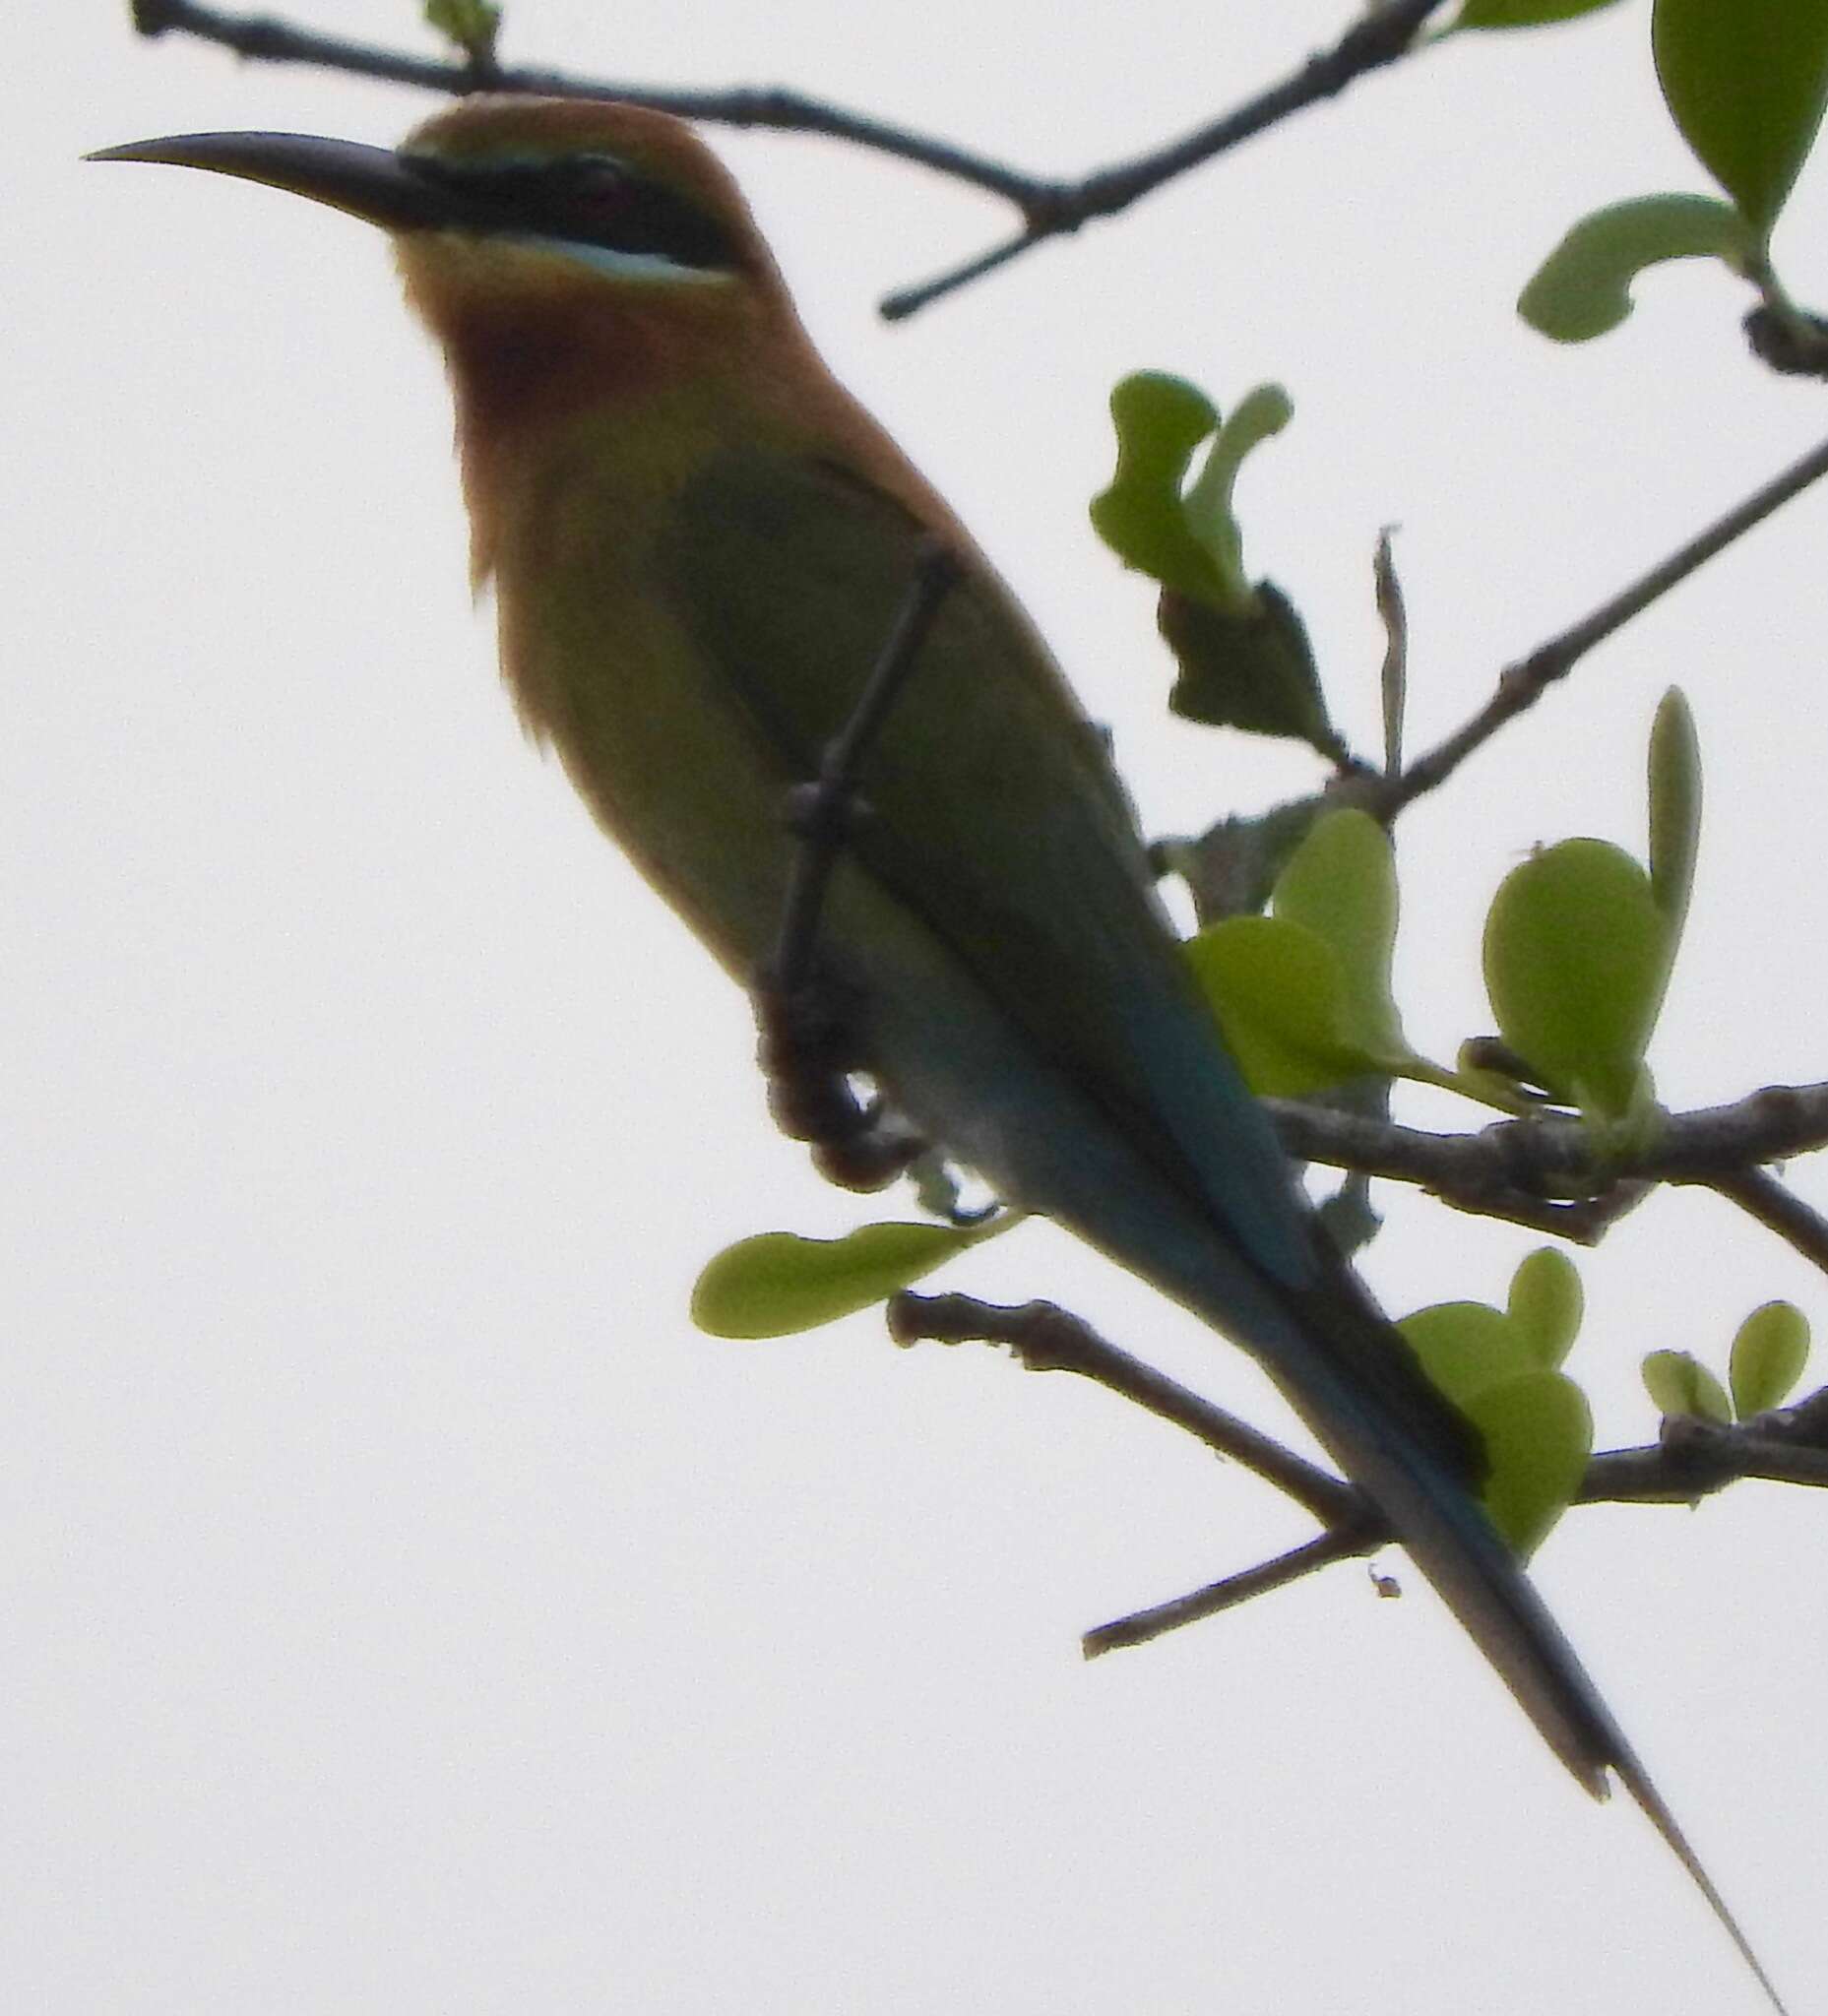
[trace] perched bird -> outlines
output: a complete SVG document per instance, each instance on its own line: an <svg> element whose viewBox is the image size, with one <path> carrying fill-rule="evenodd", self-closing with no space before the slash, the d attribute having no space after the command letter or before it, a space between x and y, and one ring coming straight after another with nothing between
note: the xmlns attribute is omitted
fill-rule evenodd
<svg viewBox="0 0 1828 2016"><path fill-rule="evenodd" d="M963 569L860 771L867 807L838 858L819 922L819 960L847 1000L858 1053L895 1106L1013 1202L1055 1218L1252 1352L1329 1451L1372 1499L1568 1769L1596 1796L1616 1771L1699 1885L1775 2003L1775 1990L1577 1657L1478 1503L1479 1444L1316 1226L1265 1118L1227 1053L1166 919L1123 790L1039 634L945 504L821 363L740 194L715 158L675 119L604 102L474 96L423 123L397 152L280 133L211 134L139 142L93 158L192 165L290 190L378 224L392 235L410 301L443 348L454 387L475 579L495 584L503 671L526 725L554 748L596 816L735 977L749 980L779 932L791 847L783 808L852 712L929 536L953 549Z"/></svg>

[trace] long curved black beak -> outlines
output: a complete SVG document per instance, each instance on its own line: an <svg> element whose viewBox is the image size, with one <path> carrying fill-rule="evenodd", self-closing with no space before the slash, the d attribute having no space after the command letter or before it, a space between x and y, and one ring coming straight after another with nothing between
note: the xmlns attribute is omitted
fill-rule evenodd
<svg viewBox="0 0 1828 2016"><path fill-rule="evenodd" d="M205 169L282 189L327 205L388 230L457 228L472 220L473 206L464 204L461 193L427 175L410 157L364 144L284 133L229 132L174 136L132 143L92 153L84 158L98 161L140 161Z"/></svg>

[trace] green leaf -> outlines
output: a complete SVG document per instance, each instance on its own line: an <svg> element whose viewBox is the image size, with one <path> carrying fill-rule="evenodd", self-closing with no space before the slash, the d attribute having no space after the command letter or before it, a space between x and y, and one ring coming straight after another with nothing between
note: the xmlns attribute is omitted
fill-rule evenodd
<svg viewBox="0 0 1828 2016"><path fill-rule="evenodd" d="M1772 1300L1750 1313L1739 1327L1731 1351L1730 1375L1734 1414L1741 1420L1781 1406L1801 1375L1808 1354L1810 1338L1808 1321L1800 1310L1786 1300Z"/></svg>
<svg viewBox="0 0 1828 2016"><path fill-rule="evenodd" d="M1484 1389L1538 1373L1542 1368L1525 1338L1506 1314L1482 1302L1464 1300L1429 1305L1401 1319L1398 1326L1414 1350L1431 1383L1463 1411Z"/></svg>
<svg viewBox="0 0 1828 2016"><path fill-rule="evenodd" d="M1261 623L1260 592L1252 590L1242 563L1242 540L1230 501L1239 466L1251 449L1286 425L1292 408L1282 388L1262 385L1247 393L1227 420L1197 387L1167 373L1144 372L1125 377L1112 391L1110 409L1118 439L1117 465L1111 483L1091 502L1093 526L1125 563L1152 576L1164 586L1164 634L1181 618L1169 604L1182 598L1238 620L1240 636L1220 635L1200 656L1216 661L1220 671L1238 652L1275 653L1290 660L1289 667L1247 668L1245 676L1279 689L1291 672L1316 689L1308 703L1274 698L1275 733L1306 732L1279 724L1292 704L1303 720L1319 702L1305 635L1284 598L1267 623ZM1210 435L1211 446L1197 479L1186 482L1193 452ZM1232 720L1229 711L1210 718L1194 699L1180 709L1195 719ZM1245 702L1247 712L1261 712L1261 703Z"/></svg>
<svg viewBox="0 0 1828 2016"><path fill-rule="evenodd" d="M1698 158L1736 204L1762 243L1767 239L1814 140L1828 96L1828 11L1819 0L1655 0L1652 35L1658 77L1671 116Z"/></svg>
<svg viewBox="0 0 1828 2016"><path fill-rule="evenodd" d="M1580 1275L1568 1258L1556 1249L1545 1247L1533 1251L1517 1267L1510 1286L1507 1306L1511 1322L1533 1360L1544 1369L1554 1369L1564 1360L1578 1334L1585 1304Z"/></svg>
<svg viewBox="0 0 1828 2016"><path fill-rule="evenodd" d="M1665 1416L1695 1418L1725 1425L1733 1419L1732 1406L1718 1379L1689 1353L1665 1350L1646 1354L1640 1371L1651 1400Z"/></svg>
<svg viewBox="0 0 1828 2016"><path fill-rule="evenodd" d="M1112 390L1109 406L1117 436L1117 464L1110 485L1091 501L1090 516L1099 535L1126 565L1148 574L1168 588L1196 598L1226 600L1228 584L1216 561L1190 531L1180 494L1195 448L1219 427L1220 413L1202 392L1188 382L1166 373L1146 372L1128 375Z"/></svg>
<svg viewBox="0 0 1828 2016"><path fill-rule="evenodd" d="M721 1251L705 1266L694 1288L690 1311L696 1324L711 1335L738 1339L772 1338L810 1329L877 1303L1005 1225L1000 1219L984 1227L965 1228L910 1222L888 1222L865 1226L836 1240L815 1239L779 1231L750 1236Z"/></svg>
<svg viewBox="0 0 1828 2016"><path fill-rule="evenodd" d="M1344 988L1338 959L1330 946L1313 931L1279 918L1252 916L1224 918L1187 940L1186 953L1218 1017L1228 1046L1253 1092L1263 1097L1303 1097L1382 1066L1383 1060L1353 1043L1345 1032Z"/></svg>
<svg viewBox="0 0 1828 2016"><path fill-rule="evenodd" d="M1339 966L1338 1028L1345 1040L1366 1053L1400 1057L1410 1053L1391 989L1391 970L1399 913L1399 896L1394 854L1387 832L1362 809L1340 809L1321 816L1277 879L1272 901L1276 917L1307 928L1331 947Z"/></svg>
<svg viewBox="0 0 1828 2016"><path fill-rule="evenodd" d="M492 54L501 24L501 8L487 0L423 0L423 16L428 26L473 58Z"/></svg>
<svg viewBox="0 0 1828 2016"><path fill-rule="evenodd" d="M1529 1558L1581 1488L1593 1447L1593 1419L1586 1398L1576 1383L1557 1371L1542 1369L1482 1388L1464 1409L1483 1440L1489 1469L1481 1496L1495 1525L1521 1558Z"/></svg>
<svg viewBox="0 0 1828 2016"><path fill-rule="evenodd" d="M1667 986L1674 935L1642 867L1620 849L1596 839L1574 839L1558 843L1514 869L1500 886L1487 916L1483 946L1484 977L1501 1036L1558 1097L1612 1118L1624 1117L1641 1092L1641 1064Z"/></svg>
<svg viewBox="0 0 1828 2016"><path fill-rule="evenodd" d="M1691 195L1667 194L1627 200L1594 213L1574 224L1526 284L1517 302L1519 316L1540 333L1562 344L1590 341L1617 326L1631 313L1630 284L1645 268L1665 261L1688 257L1714 257L1740 273L1756 252L1755 239L1737 211L1714 199Z"/></svg>
<svg viewBox="0 0 1828 2016"><path fill-rule="evenodd" d="M1555 24L1615 4L1615 0L1466 0L1449 29L1504 30Z"/></svg>
<svg viewBox="0 0 1828 2016"><path fill-rule="evenodd" d="M1670 925L1672 948L1686 918L1696 858L1703 797L1699 746L1692 716L1682 692L1672 686L1666 693L1655 718L1649 749L1649 873L1653 897Z"/></svg>
<svg viewBox="0 0 1828 2016"><path fill-rule="evenodd" d="M1592 1418L1584 1396L1572 1380L1543 1364L1542 1336L1532 1334L1527 1324L1479 1301L1459 1301L1431 1305L1403 1318L1399 1324L1430 1380L1480 1429L1488 1465L1481 1498L1504 1537L1523 1555L1537 1546L1580 1487L1592 1446Z"/></svg>
<svg viewBox="0 0 1828 2016"><path fill-rule="evenodd" d="M1369 1072L1394 1072L1414 1062L1389 985L1399 905L1396 872L1388 835L1366 812L1340 808L1315 819L1277 878L1272 897L1274 916L1232 916L1208 926L1189 941L1186 952L1216 1010L1228 1043L1252 1089L1263 1096L1301 1097Z"/></svg>
<svg viewBox="0 0 1828 2016"><path fill-rule="evenodd" d="M1158 628L1176 659L1177 676L1169 698L1170 710L1185 720L1308 742L1331 760L1343 759L1345 748L1329 718L1305 630L1292 604L1273 584L1265 582L1235 605L1221 608L1208 599L1165 588L1158 606Z"/></svg>
<svg viewBox="0 0 1828 2016"><path fill-rule="evenodd" d="M1214 556L1236 598L1248 596L1249 586L1242 562L1242 539L1231 503L1235 480L1243 460L1257 445L1283 430L1292 415L1292 405L1282 386L1262 384L1248 392L1219 427L1200 473L1182 499L1186 522L1194 537Z"/></svg>

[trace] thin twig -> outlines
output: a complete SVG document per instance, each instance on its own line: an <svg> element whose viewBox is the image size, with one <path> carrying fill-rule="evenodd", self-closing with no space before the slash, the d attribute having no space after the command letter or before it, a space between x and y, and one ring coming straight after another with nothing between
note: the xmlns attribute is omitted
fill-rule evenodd
<svg viewBox="0 0 1828 2016"><path fill-rule="evenodd" d="M1742 1480L1755 1479L1816 1488L1828 1487L1828 1423L1823 1408L1828 1388L1794 1408L1781 1410L1733 1425L1684 1417L1667 1418L1657 1444L1605 1452L1592 1458L1575 1501L1581 1503L1693 1503Z"/></svg>
<svg viewBox="0 0 1828 2016"><path fill-rule="evenodd" d="M1009 1308L961 1294L924 1295L905 1291L891 1298L886 1313L891 1335L902 1345L924 1339L949 1343L979 1341L1008 1345L1027 1369L1076 1372L1189 1433L1218 1454L1234 1459L1283 1491L1329 1528L1355 1519L1361 1501L1354 1487L1100 1336L1091 1326L1049 1301L1034 1301Z"/></svg>
<svg viewBox="0 0 1828 2016"><path fill-rule="evenodd" d="M883 299L880 312L889 320L903 319L1053 237L1077 231L1085 222L1116 215L1144 196L1307 107L1339 94L1357 79L1410 53L1425 21L1445 0L1386 0L1363 13L1333 47L1310 57L1297 71L1218 118L1162 147L1128 161L1102 169L1076 182L1040 185L1019 203L1025 218L1021 231L956 268Z"/></svg>
<svg viewBox="0 0 1828 2016"><path fill-rule="evenodd" d="M1550 686L1567 675L1585 655L1757 524L1828 472L1828 442L1822 443L1580 622L1541 646L1501 674L1490 700L1462 726L1410 765L1399 777L1371 786L1363 797L1368 807L1387 820L1441 783L1507 723L1533 706Z"/></svg>
<svg viewBox="0 0 1828 2016"><path fill-rule="evenodd" d="M1383 770L1385 777L1400 774L1407 700L1408 625L1404 597L1394 559L1391 526L1380 530L1374 556L1375 604L1385 634L1386 648L1380 673L1381 708L1383 721Z"/></svg>
<svg viewBox="0 0 1828 2016"><path fill-rule="evenodd" d="M1340 1527L1255 1567L1218 1580L1170 1601L1144 1608L1084 1632L1080 1641L1087 1659L1141 1644L1286 1586L1335 1562L1373 1551L1389 1538L1375 1520L1356 1527Z"/></svg>
<svg viewBox="0 0 1828 2016"><path fill-rule="evenodd" d="M1764 1168L1750 1167L1713 1178L1708 1185L1784 1238L1816 1267L1828 1272L1828 1221Z"/></svg>
<svg viewBox="0 0 1828 2016"><path fill-rule="evenodd" d="M1828 1489L1828 1450L1792 1436L1791 1425L1804 1418L1800 1410L1734 1426L1678 1418L1667 1420L1659 1444L1594 1455L1574 1503L1693 1504L1731 1484L1751 1479ZM1370 1504L1361 1500L1356 1515L1313 1540L1269 1561L1096 1627L1081 1636L1086 1658L1140 1644L1288 1585L1338 1561L1371 1554L1396 1538ZM1819 1416L1827 1390L1804 1407Z"/></svg>
<svg viewBox="0 0 1828 2016"><path fill-rule="evenodd" d="M420 57L294 27L274 17L235 14L187 0L134 0L134 27L145 35L184 32L251 60L304 64L454 95L468 95L478 90L535 95L612 100L738 128L761 128L830 137L914 163L1021 205L1050 185L975 153L784 88L742 88L720 92L655 88L529 66L492 65L481 76L472 64Z"/></svg>

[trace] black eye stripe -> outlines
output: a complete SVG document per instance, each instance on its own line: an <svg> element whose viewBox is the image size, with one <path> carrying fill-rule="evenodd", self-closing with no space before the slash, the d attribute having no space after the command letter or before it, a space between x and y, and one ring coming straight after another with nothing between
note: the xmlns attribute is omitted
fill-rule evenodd
<svg viewBox="0 0 1828 2016"><path fill-rule="evenodd" d="M460 201L465 218L477 229L531 234L631 254L650 254L698 271L729 271L743 264L739 246L721 221L669 187L647 178L613 157L589 155L523 160L452 160L411 154L403 158L412 170Z"/></svg>

